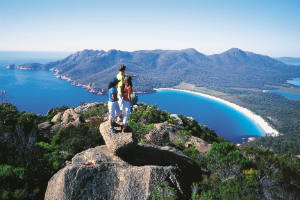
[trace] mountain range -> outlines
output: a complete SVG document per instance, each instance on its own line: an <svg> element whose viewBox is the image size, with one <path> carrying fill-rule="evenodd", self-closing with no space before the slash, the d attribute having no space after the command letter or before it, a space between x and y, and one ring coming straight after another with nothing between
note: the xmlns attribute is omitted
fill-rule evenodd
<svg viewBox="0 0 300 200"><path fill-rule="evenodd" d="M300 58L298 57L277 57L279 58L274 58L284 63L291 65L300 65Z"/></svg>
<svg viewBox="0 0 300 200"><path fill-rule="evenodd" d="M295 77L299 74L299 67L285 64L268 56L253 53L234 48L219 54L207 55L201 53L193 48L180 50L142 50L130 52L117 50L111 50L107 51L101 50L83 50L70 55L64 59L45 64L29 63L9 67L13 68L33 70L40 69L56 71L58 76L71 81L76 85L82 85L87 86L94 91L105 91L109 82L118 72L118 65L123 64L127 65L126 74L135 74L138 76L134 80L134 87L137 91L146 92L151 92L153 88L168 87L172 87L183 82L189 83L210 88L231 87L258 88L263 89L274 86L285 84L286 80Z"/></svg>

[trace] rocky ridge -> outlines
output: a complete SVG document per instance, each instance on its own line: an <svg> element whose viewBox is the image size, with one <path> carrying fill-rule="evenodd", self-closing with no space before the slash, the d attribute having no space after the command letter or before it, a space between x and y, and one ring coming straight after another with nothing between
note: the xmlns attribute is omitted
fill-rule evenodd
<svg viewBox="0 0 300 200"><path fill-rule="evenodd" d="M51 140L52 138L56 133L59 129L61 127L66 127L71 125L76 126L77 126L81 123L85 122L81 116L81 114L87 111L87 110L96 106L104 103L98 102L92 102L94 103L89 103L83 104L75 108L70 108L62 112L57 112L50 121L48 121L38 124L38 129L39 135L48 140ZM52 109L48 111L47 115L52 112L56 111ZM85 120L89 122L89 119Z"/></svg>
<svg viewBox="0 0 300 200"><path fill-rule="evenodd" d="M160 183L164 183L177 189L173 195L177 198L186 199L190 197L186 194L191 194L190 187L193 182L200 180L201 175L201 171L195 162L176 149L168 146L160 147L155 145L137 144L131 133L122 133L120 128L116 127L118 133L114 134L109 132L108 126L108 122L103 122L99 128L101 133L105 141L106 145L104 145L89 149L75 155L70 163L65 167L59 171L49 180L47 189L44 200L61 199L151 199L152 190ZM172 192L164 190L163 193Z"/></svg>
<svg viewBox="0 0 300 200"><path fill-rule="evenodd" d="M177 121L176 125L165 122L161 123L158 123L154 124L154 129L152 129L149 133L144 136L145 139L148 143L161 146L164 144L170 143L174 143L182 138L176 133L177 128L178 129L182 129L183 127L183 123L181 119L179 118L177 114L171 114L171 118L172 118ZM208 143L202 139L191 135L186 135L185 138L184 146L187 148L193 145L198 151L202 153L206 153L210 151L212 145ZM190 118L190 120L195 120L192 118Z"/></svg>

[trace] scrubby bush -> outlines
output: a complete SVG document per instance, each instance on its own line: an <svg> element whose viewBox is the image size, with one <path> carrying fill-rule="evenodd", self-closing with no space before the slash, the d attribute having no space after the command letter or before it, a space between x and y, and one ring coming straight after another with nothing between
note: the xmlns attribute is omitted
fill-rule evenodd
<svg viewBox="0 0 300 200"><path fill-rule="evenodd" d="M85 120L92 117L102 118L102 119L107 115L108 111L108 107L106 105L102 104L99 104L95 106L90 108L83 113L81 115L84 120Z"/></svg>
<svg viewBox="0 0 300 200"><path fill-rule="evenodd" d="M25 174L26 170L24 168L20 167L16 167L9 165L0 165L0 198L3 199L24 199L27 197L28 193L28 189L25 178Z"/></svg>
<svg viewBox="0 0 300 200"><path fill-rule="evenodd" d="M13 131L14 129L14 127L17 121L17 117L18 111L16 107L9 103L1 103L0 106L0 133L6 131Z"/></svg>
<svg viewBox="0 0 300 200"><path fill-rule="evenodd" d="M157 107L157 105L153 106L148 105L144 104L139 104L139 105L138 109L132 112L130 116L130 120L132 121L141 123L147 125L147 124L164 122L165 121L168 119L169 114L166 112Z"/></svg>
<svg viewBox="0 0 300 200"><path fill-rule="evenodd" d="M89 148L104 144L104 143L99 131L99 124L97 123L82 123L84 124L79 124L77 127L72 125L65 128L61 128L56 134L53 138L51 142L51 145L55 145L60 151L65 151L72 155Z"/></svg>
<svg viewBox="0 0 300 200"><path fill-rule="evenodd" d="M144 104L139 104L138 109L135 110L131 113L130 118L128 122L128 125L134 135L140 142L144 141L143 138L147 133L154 128L154 127L153 123L160 123L168 120L170 114L162 110L156 106L151 106Z"/></svg>
<svg viewBox="0 0 300 200"><path fill-rule="evenodd" d="M183 150L183 153L189 157L193 160L201 167L205 169L207 165L207 160L204 154L199 152L193 145Z"/></svg>
<svg viewBox="0 0 300 200"><path fill-rule="evenodd" d="M234 177L241 173L242 169L247 169L253 165L253 163L245 158L240 152L235 145L229 142L223 142L219 143L214 143L212 144L210 152L207 153L206 157L208 161L208 168L214 173L222 180L226 180L226 179Z"/></svg>
<svg viewBox="0 0 300 200"><path fill-rule="evenodd" d="M262 177L269 178L277 182L281 186L284 191L295 196L300 196L300 159L294 156L293 154L289 153L278 155L268 149L264 148L260 148L253 146L245 146L247 147L242 147L244 151L245 156L254 161L256 169L258 169Z"/></svg>
<svg viewBox="0 0 300 200"><path fill-rule="evenodd" d="M300 195L300 160L290 153L284 154L277 154L270 150L258 147L248 146L237 147L218 136L206 126L199 125L196 121L180 116L183 122L183 128L179 128L176 120L170 117L169 113L161 110L156 106L140 105L132 114L128 124L141 143L145 135L154 128L154 123L164 122L175 125L179 140L168 144L181 150L201 167L203 174L203 180L193 185L192 199L262 199L267 186L263 185L265 180L272 183L272 190L281 191L272 194L274 199L297 199ZM48 181L55 172L65 166L65 161L70 159L77 153L89 148L105 144L99 132L99 124L103 122L102 116L106 115L107 110L106 106L100 105L88 110L84 115L85 119L95 117L88 123L62 128L58 131L49 143L41 142L37 144L40 150L31 154L36 158L29 162L26 158L19 155L15 144L0 143L0 199L43 199ZM41 122L45 121L46 117L40 116L32 113L18 112L16 106L3 102L0 106L0 134L5 133L12 137L17 129L23 130L26 135ZM192 145L186 148L185 144L190 136L196 136L213 143L210 152L206 154L201 153ZM152 194L152 199L176 199L175 190L167 185L157 185ZM50 119L54 114L68 108L63 107L53 111L46 118Z"/></svg>
<svg viewBox="0 0 300 200"><path fill-rule="evenodd" d="M47 166L46 166L50 173L53 173L64 166L64 162L74 156L75 154L87 149L103 144L105 144L100 134L98 128L100 123L85 123L83 124L79 124L77 127L72 125L65 128L63 127L58 130L56 134L52 139L50 143L41 142L37 144L41 147L43 154L43 158Z"/></svg>
<svg viewBox="0 0 300 200"><path fill-rule="evenodd" d="M156 183L156 184L152 192L152 200L175 200L177 196L176 194L176 190L167 184L168 183L162 182L164 183Z"/></svg>
<svg viewBox="0 0 300 200"><path fill-rule="evenodd" d="M28 113L22 112L20 113L19 114L19 118L18 116L17 122L19 126L23 127L24 133L27 134L34 128L35 128L38 123L40 122L41 118L37 115L33 113Z"/></svg>

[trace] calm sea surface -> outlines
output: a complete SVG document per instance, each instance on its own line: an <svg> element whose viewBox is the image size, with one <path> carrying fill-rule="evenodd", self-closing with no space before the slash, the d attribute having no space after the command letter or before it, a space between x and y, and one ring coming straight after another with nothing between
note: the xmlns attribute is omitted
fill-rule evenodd
<svg viewBox="0 0 300 200"><path fill-rule="evenodd" d="M7 100L17 106L20 111L33 112L39 114L45 114L51 108L64 105L70 106L76 106L83 102L107 101L106 95L95 95L88 92L82 88L73 86L64 80L58 79L50 72L46 71L32 71L6 70L4 64L0 64L0 90L5 90L7 93ZM152 94L139 94L139 102L144 102L152 105L157 104L160 108L169 112L181 114L193 117L200 123L208 126L215 130L217 134L222 136L231 141L239 143L251 136L257 136L264 135L264 132L245 116L230 107L218 102L189 93L177 91L162 90Z"/></svg>
<svg viewBox="0 0 300 200"><path fill-rule="evenodd" d="M21 111L33 112L39 114L46 114L49 109L55 107L66 105L71 107L72 106L76 106L84 102L106 101L106 97L99 95L95 95L86 91L85 89L78 87L72 86L70 83L60 79L58 79L51 73L47 71L33 71L11 70L7 70L0 66L0 90L5 90L8 101L14 104Z"/></svg>
<svg viewBox="0 0 300 200"><path fill-rule="evenodd" d="M282 96L288 99L295 100L299 100L300 97L299 94L293 94L285 92L273 90L269 90L268 92L277 94Z"/></svg>
<svg viewBox="0 0 300 200"><path fill-rule="evenodd" d="M275 90L268 90L268 92L277 94L282 96L288 99L295 100L300 100L300 90L298 87L298 94L291 93ZM288 83L292 85L300 87L300 78L292 78L294 79L287 80L287 84Z"/></svg>
<svg viewBox="0 0 300 200"><path fill-rule="evenodd" d="M212 128L219 135L227 139L236 143L242 142L243 138L253 137L258 136L265 135L264 131L259 127L255 125L252 121L239 112L232 108L222 103L200 96L191 93L179 91L169 90L161 90L155 93L144 95L139 95L139 101L145 102L153 105L157 104L161 109L166 110L172 113L182 114L186 116L190 116L196 119L200 124L204 124Z"/></svg>

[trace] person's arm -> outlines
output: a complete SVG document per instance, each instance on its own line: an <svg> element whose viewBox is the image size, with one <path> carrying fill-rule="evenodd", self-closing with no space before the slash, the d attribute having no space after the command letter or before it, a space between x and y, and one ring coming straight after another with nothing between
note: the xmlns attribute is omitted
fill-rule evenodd
<svg viewBox="0 0 300 200"><path fill-rule="evenodd" d="M114 101L118 101L117 95L117 91L115 87L114 90L112 93L112 98Z"/></svg>
<svg viewBox="0 0 300 200"><path fill-rule="evenodd" d="M130 77L136 77L136 75L130 75Z"/></svg>
<svg viewBox="0 0 300 200"><path fill-rule="evenodd" d="M114 101L118 101L117 95L114 93L112 94L112 98Z"/></svg>
<svg viewBox="0 0 300 200"><path fill-rule="evenodd" d="M136 77L136 75L127 75L126 73L126 76L131 77Z"/></svg>

